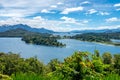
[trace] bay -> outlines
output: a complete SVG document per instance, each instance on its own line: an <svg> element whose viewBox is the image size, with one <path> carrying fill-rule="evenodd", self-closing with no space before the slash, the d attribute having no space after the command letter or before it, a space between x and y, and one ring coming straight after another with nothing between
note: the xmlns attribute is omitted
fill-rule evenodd
<svg viewBox="0 0 120 80"><path fill-rule="evenodd" d="M120 53L120 48L119 46L115 46L111 45L101 44L90 42L86 42L77 40L69 39L62 39L57 41L59 41L67 45L66 46L66 47L61 48L59 47L53 47L40 45L28 44L27 44L23 41L21 41L21 38L0 38L0 52L4 52L6 53L11 52L19 54L23 57L26 58L37 56L37 58L46 64L52 59L55 59L56 58L62 61L65 60L63 59L71 55L76 51L88 51L92 53L93 53L95 49L99 50L101 54L105 52L109 52L113 54L118 53Z"/></svg>

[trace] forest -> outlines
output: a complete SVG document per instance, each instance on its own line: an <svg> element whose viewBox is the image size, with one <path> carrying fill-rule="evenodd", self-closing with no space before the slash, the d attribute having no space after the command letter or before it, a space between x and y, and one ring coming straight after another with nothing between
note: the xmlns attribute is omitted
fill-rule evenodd
<svg viewBox="0 0 120 80"><path fill-rule="evenodd" d="M86 52L82 52L78 51L73 53L74 54L64 59L64 61L62 62L57 59L55 59L51 60L48 64L45 64L39 60L38 59L35 55L35 57L27 58L23 58L18 54L10 53L12 52L6 53L0 53L0 80L120 80L120 54L114 54L107 52L105 52L102 54L98 52L100 51L96 50L95 49L94 53Z"/></svg>
<svg viewBox="0 0 120 80"><path fill-rule="evenodd" d="M69 37L72 39L77 39L83 41L96 42L108 44L117 45L115 46L120 46L120 43L115 43L110 40L113 39L118 39L119 41L120 37L120 32L112 32L108 33L90 33L78 34L74 36Z"/></svg>
<svg viewBox="0 0 120 80"><path fill-rule="evenodd" d="M53 46L58 47L63 47L67 45L61 43L56 40L61 38L59 37L61 36L53 36L52 34L44 33L31 32L20 28L17 28L17 29L5 31L6 32L0 32L0 37L21 37L23 42L24 40L27 44L28 43L39 45Z"/></svg>
<svg viewBox="0 0 120 80"><path fill-rule="evenodd" d="M48 36L40 35L25 35L27 36L23 36L22 39L24 41L27 43L30 43L38 45L44 45L49 46L62 47L66 46L66 45L62 43L57 41L58 37L56 37L52 35Z"/></svg>

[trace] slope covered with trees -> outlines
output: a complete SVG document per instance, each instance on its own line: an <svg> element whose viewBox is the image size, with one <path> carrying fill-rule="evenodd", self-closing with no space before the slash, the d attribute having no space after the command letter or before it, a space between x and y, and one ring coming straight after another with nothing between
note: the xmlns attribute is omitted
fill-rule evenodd
<svg viewBox="0 0 120 80"><path fill-rule="evenodd" d="M120 54L116 54L112 55L111 53L107 52L103 53L103 54L101 57L99 51L95 50L95 52L96 53L92 54L88 52L75 52L73 55L66 58L65 58L63 62L61 62L56 59L51 60L47 65L44 64L35 57L28 58L26 59L19 56L21 55L17 54L9 53L8 54L2 53L0 53L0 75L4 76L4 77L0 77L0 79L5 78L5 75L8 75L6 80L43 80L120 80ZM3 75L1 74L5 74Z"/></svg>
<svg viewBox="0 0 120 80"><path fill-rule="evenodd" d="M17 28L17 29L5 31L6 32L0 32L0 37L22 37L22 40L26 42L26 43L30 43L40 45L52 46L61 47L65 46L65 44L63 44L57 41L58 38L61 38L58 36L53 36L52 34L44 33L40 33L32 32L19 28Z"/></svg>
<svg viewBox="0 0 120 80"><path fill-rule="evenodd" d="M83 41L97 42L109 44L116 45L118 45L119 47L120 43L115 43L110 40L112 39L116 39L120 40L120 32L112 32L110 33L92 33L78 34L77 35L70 37L73 39L77 39Z"/></svg>
<svg viewBox="0 0 120 80"><path fill-rule="evenodd" d="M0 32L0 37L22 37L28 35L39 35L48 36L52 34L44 33L40 33L28 31L24 29L20 28L16 28L18 29L9 30L4 32Z"/></svg>

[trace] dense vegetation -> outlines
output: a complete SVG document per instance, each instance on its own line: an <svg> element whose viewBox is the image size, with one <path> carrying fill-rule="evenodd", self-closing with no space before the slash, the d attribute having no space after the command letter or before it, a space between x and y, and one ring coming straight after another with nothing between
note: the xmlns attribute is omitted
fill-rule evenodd
<svg viewBox="0 0 120 80"><path fill-rule="evenodd" d="M9 30L4 32L0 32L0 37L22 37L26 35L30 35L39 34L41 33L36 33L32 32L19 28L11 30Z"/></svg>
<svg viewBox="0 0 120 80"><path fill-rule="evenodd" d="M0 32L0 37L21 37L23 38L21 39L27 43L31 43L39 45L44 45L51 46L62 47L66 45L64 44L63 44L57 41L58 38L60 38L60 36L53 36L52 34L42 33L31 32L20 28L17 28L17 29L5 31L6 32Z"/></svg>
<svg viewBox="0 0 120 80"><path fill-rule="evenodd" d="M111 41L111 39L120 39L120 32L116 32L112 33L113 32L109 33L92 33L78 34L77 35L70 37L73 39L77 39L83 41L97 42L110 44L117 45L118 45L119 47L120 43L116 43Z"/></svg>
<svg viewBox="0 0 120 80"><path fill-rule="evenodd" d="M57 38L59 37L55 37L52 35L47 36L43 35L45 36L41 35L27 35L23 37L22 36L22 40L26 42L26 43L30 43L40 45L44 45L51 46L62 47L66 45L64 44L63 44L57 41Z"/></svg>
<svg viewBox="0 0 120 80"><path fill-rule="evenodd" d="M19 54L7 53L9 54L1 53L0 54L0 79L10 80L14 79L12 80L120 80L120 54L115 54L113 55L108 52L102 53L104 54L100 56L100 54L98 50L95 50L94 54L92 54L88 52L76 52L71 56L64 59L64 62L61 62L56 59L51 60L47 65L46 65L39 61L36 57L32 57L27 59L23 58L21 58Z"/></svg>

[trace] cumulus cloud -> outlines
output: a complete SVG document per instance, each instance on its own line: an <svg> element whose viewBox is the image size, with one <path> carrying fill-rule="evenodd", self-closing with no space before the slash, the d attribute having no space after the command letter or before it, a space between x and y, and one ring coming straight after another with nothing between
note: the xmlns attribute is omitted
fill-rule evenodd
<svg viewBox="0 0 120 80"><path fill-rule="evenodd" d="M41 13L50 13L47 9L43 9L42 11L41 9Z"/></svg>
<svg viewBox="0 0 120 80"><path fill-rule="evenodd" d="M97 12L97 10L93 9L92 9L88 10L89 11L85 14L93 14Z"/></svg>
<svg viewBox="0 0 120 80"><path fill-rule="evenodd" d="M57 8L57 5L52 5L49 7L53 8Z"/></svg>
<svg viewBox="0 0 120 80"><path fill-rule="evenodd" d="M67 18L65 17L61 18L65 20L63 21L51 20L46 19L41 17L42 16L37 16L35 17L28 19L30 18L21 18L15 17L4 20L0 20L0 25L6 25L4 24L8 25L23 24L29 25L30 26L34 28L44 28L56 31L62 31L60 32L68 31L74 29L76 29L78 27L77 24L64 21L67 20ZM74 25L74 27L72 28L69 26L66 25ZM74 20L69 18L68 21L74 21Z"/></svg>
<svg viewBox="0 0 120 80"><path fill-rule="evenodd" d="M40 11L42 12L40 13L54 13L56 12L52 12L46 9L44 9Z"/></svg>
<svg viewBox="0 0 120 80"><path fill-rule="evenodd" d="M120 28L120 25L106 26L98 26L97 28L95 27L87 27L83 26L85 27L79 27L81 26L74 23L70 23L67 21L73 21L74 22L79 20L76 20L73 18L66 17L64 16L60 18L65 21L50 20L43 18L40 16L35 16L37 17L33 17L32 19L27 18L29 19L25 18L15 18L17 17L10 18L6 20L0 20L0 25L5 25L3 24L10 25L21 24L25 24L30 26L34 28L44 28L60 32L64 32L74 30L88 30L92 29L96 30L103 29L113 29ZM86 23L84 24L88 23L88 20L80 20L79 23Z"/></svg>
<svg viewBox="0 0 120 80"><path fill-rule="evenodd" d="M11 1L7 0L0 0L0 5L2 5L2 8L0 8L0 18L1 16L6 17L24 17L32 15L36 13L39 13L40 11L48 13L46 12L50 12L46 10L43 11L41 10L46 9L50 10L52 8L50 6L54 4L57 4L59 0L35 0L37 1L31 0L9 0ZM63 0L61 0L61 3L65 1Z"/></svg>
<svg viewBox="0 0 120 80"><path fill-rule="evenodd" d="M68 23L77 23L77 20L73 19L75 18L71 18L64 16L59 19L61 19Z"/></svg>
<svg viewBox="0 0 120 80"><path fill-rule="evenodd" d="M85 1L81 3L81 5L88 4L92 3L88 1Z"/></svg>
<svg viewBox="0 0 120 80"><path fill-rule="evenodd" d="M114 4L114 7L120 7L120 3L116 3L118 4Z"/></svg>
<svg viewBox="0 0 120 80"><path fill-rule="evenodd" d="M103 16L106 15L110 15L110 13L106 12L99 12L98 14Z"/></svg>
<svg viewBox="0 0 120 80"><path fill-rule="evenodd" d="M57 5L62 5L63 3L62 2L58 2Z"/></svg>
<svg viewBox="0 0 120 80"><path fill-rule="evenodd" d="M83 9L84 8L80 6L80 7L68 8L64 9L61 13L62 14L68 14L72 12L78 11L82 11Z"/></svg>
<svg viewBox="0 0 120 80"><path fill-rule="evenodd" d="M106 22L116 22L120 21L120 19L117 18L117 17L114 17L106 19Z"/></svg>
<svg viewBox="0 0 120 80"><path fill-rule="evenodd" d="M100 25L96 19L94 19L94 15L91 16L91 21L92 21L96 24L92 24L92 22L89 24L89 20L85 19L86 17L87 16L82 14L92 14L96 13L98 17L102 17L99 15L106 15L113 16L109 13L111 13L114 15L119 15L115 12L113 12L114 10L112 9L117 9L115 10L120 11L120 3L114 4L114 5L108 2L109 3L103 4L99 3L99 1L97 2L93 2L95 1L90 2L89 0L81 1L83 0L0 0L0 25L7 24L20 24L18 23L26 24L33 27L39 28L43 27L49 29L57 31L65 31L77 29L86 29L91 26L102 25L101 23ZM106 19L103 23L104 25L109 24L107 25L112 25L112 23L105 23L105 21L110 22L119 22L116 24L119 24L120 19L116 17L111 17L113 18ZM73 13L71 12L76 12L76 15L74 16L68 13ZM45 17L48 16L49 18L49 19L42 18ZM74 18L77 16L81 16L76 19ZM44 14L42 17L37 15L41 15ZM63 15L63 14L67 14L67 16L64 16ZM100 29L100 27L95 27L97 30L97 28ZM53 20L49 20L51 17L52 19ZM54 15L54 17L52 13L56 14ZM79 19L82 18L83 20ZM87 5L88 6L86 6L83 5ZM101 18L104 19L104 18L105 17ZM108 27L113 27L111 26L110 26ZM50 14L45 14L48 13ZM81 10L81 14L80 12ZM60 15L59 13L60 11ZM61 18L60 20L60 16ZM102 26L101 28L103 28ZM106 26L105 28L107 28ZM67 17L68 16L70 17ZM92 30L92 27L91 28Z"/></svg>
<svg viewBox="0 0 120 80"><path fill-rule="evenodd" d="M58 31L59 33L59 31L63 32L73 30L81 29L83 27L79 27L82 26L88 23L88 21L86 20L77 20L73 18L71 18L64 16L60 18L62 20L50 20L43 18L40 16L35 16L37 17L29 18L21 18L15 17L4 20L0 20L0 25L6 25L4 24L8 25L23 24L29 25L30 26L34 28L44 28L49 29L54 31Z"/></svg>
<svg viewBox="0 0 120 80"><path fill-rule="evenodd" d="M88 20L83 20L82 22L85 24L89 22Z"/></svg>
<svg viewBox="0 0 120 80"><path fill-rule="evenodd" d="M114 6L118 12L120 9L120 3L116 3L118 4L114 4Z"/></svg>
<svg viewBox="0 0 120 80"><path fill-rule="evenodd" d="M63 17L59 18L65 22L63 23L72 23L76 25L80 25L78 26L82 25L82 26L88 23L90 21L86 20L77 20L77 19L64 16Z"/></svg>

